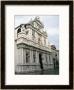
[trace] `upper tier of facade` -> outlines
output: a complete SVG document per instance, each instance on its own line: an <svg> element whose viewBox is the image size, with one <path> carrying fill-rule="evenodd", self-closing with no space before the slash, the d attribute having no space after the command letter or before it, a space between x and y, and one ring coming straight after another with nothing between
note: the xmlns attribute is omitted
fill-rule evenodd
<svg viewBox="0 0 74 90"><path fill-rule="evenodd" d="M44 26L42 22L41 22L39 17L37 17L33 20L32 20L25 24L22 24L15 28L15 40L17 44L17 45L22 43L25 44L36 47L37 48L39 48L43 50L51 52L51 47L48 41L48 37L47 33L44 29Z"/></svg>

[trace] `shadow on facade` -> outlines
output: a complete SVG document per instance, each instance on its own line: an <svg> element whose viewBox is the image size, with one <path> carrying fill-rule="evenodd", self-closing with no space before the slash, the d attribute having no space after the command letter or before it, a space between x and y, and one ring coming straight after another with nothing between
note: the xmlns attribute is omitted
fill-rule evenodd
<svg viewBox="0 0 74 90"><path fill-rule="evenodd" d="M43 64L42 59L42 55L43 54L39 53L39 57L40 67L42 71L43 69Z"/></svg>

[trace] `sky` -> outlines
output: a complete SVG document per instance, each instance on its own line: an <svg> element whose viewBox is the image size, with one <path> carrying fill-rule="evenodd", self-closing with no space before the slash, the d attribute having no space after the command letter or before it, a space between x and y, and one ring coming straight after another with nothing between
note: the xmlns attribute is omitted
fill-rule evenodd
<svg viewBox="0 0 74 90"><path fill-rule="evenodd" d="M39 14L40 20L44 25L44 30L47 32L48 36L48 40L51 45L55 45L58 50L59 48L59 16L57 15L41 16ZM27 23L31 20L32 20L37 16L33 16L29 15L30 16L20 15L22 16L17 15L16 17L15 15L15 27L19 26L18 25Z"/></svg>

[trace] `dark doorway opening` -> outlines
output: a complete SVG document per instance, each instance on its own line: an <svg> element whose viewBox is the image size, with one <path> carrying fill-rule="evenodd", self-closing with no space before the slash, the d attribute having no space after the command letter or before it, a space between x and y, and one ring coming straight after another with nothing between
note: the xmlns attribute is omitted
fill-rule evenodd
<svg viewBox="0 0 74 90"><path fill-rule="evenodd" d="M43 71L43 66L42 59L42 55L43 54L39 53L39 57L40 67Z"/></svg>

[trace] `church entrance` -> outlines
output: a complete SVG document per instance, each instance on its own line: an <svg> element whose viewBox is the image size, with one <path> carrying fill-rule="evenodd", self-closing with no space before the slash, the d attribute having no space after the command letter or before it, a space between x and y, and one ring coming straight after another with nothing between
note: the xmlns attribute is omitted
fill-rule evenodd
<svg viewBox="0 0 74 90"><path fill-rule="evenodd" d="M43 69L42 57L42 55L43 54L39 53L39 56L40 68Z"/></svg>

